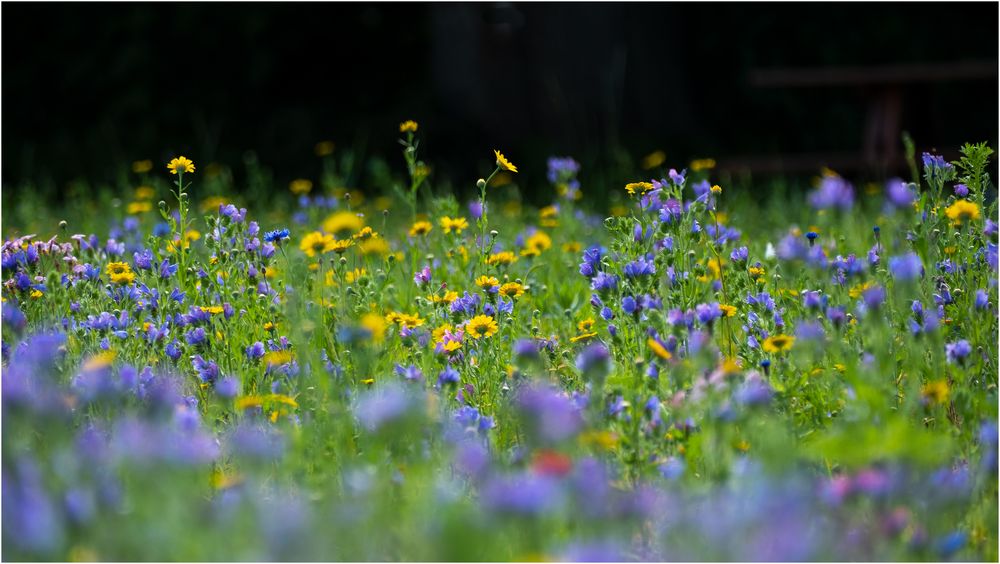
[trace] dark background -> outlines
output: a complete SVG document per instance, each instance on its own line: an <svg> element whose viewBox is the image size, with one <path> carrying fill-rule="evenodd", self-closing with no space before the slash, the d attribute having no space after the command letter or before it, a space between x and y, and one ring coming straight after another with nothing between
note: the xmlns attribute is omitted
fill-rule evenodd
<svg viewBox="0 0 1000 564"><path fill-rule="evenodd" d="M548 154L573 155L590 171L602 171L660 148L667 152L667 165L682 167L693 157L714 156L723 164L768 156L857 153L861 147L870 87L755 88L748 78L752 69L976 61L997 62L998 4L472 4L7 4L3 14L2 179L5 188L32 179L56 197L66 182L79 178L111 182L132 159L152 158L159 168L168 156L182 153L199 163L222 162L239 171L244 152L252 149L279 180L309 175L318 167L312 146L324 138L367 155L384 155L401 171L396 124L411 117L421 124L422 149L440 174L465 181L482 173L494 147L500 148L525 171L526 181L541 180ZM986 80L919 84L903 87L901 128L910 131L920 147L953 151L962 141L997 140L998 94L996 77Z"/></svg>

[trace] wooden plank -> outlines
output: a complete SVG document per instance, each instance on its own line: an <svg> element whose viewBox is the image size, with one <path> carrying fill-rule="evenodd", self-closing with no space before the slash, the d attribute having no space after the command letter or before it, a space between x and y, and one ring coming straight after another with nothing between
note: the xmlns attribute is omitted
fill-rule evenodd
<svg viewBox="0 0 1000 564"><path fill-rule="evenodd" d="M904 64L876 66L825 67L754 69L749 72L748 78L751 86L763 88L791 87L854 86L873 86L968 80L996 80L998 75L998 61L971 61L969 62Z"/></svg>

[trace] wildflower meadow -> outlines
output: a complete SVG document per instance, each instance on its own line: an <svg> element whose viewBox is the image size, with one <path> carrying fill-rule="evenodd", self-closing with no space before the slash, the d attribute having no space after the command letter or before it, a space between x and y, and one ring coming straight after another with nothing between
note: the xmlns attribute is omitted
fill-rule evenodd
<svg viewBox="0 0 1000 564"><path fill-rule="evenodd" d="M5 186L2 259L2 556L8 560L359 560L368 561L997 560L998 430L997 189L991 177L993 150L984 143L956 148L956 161L908 147L909 175L856 185L833 170L821 170L806 191L781 183L718 175L712 159L672 164L664 154L649 155L620 185L600 187L612 196L608 205L590 198L589 172L570 156L531 161L484 144L480 178L452 179L467 190L441 188L432 154L420 144L423 123L404 121L398 127L400 153L390 160L361 160L328 140L315 146L318 175L280 183L250 154L237 186L230 169L190 154L130 162L114 185L66 191L64 205L48 205L27 186ZM544 168L548 183L522 185L519 174ZM526 193L545 194L541 209L526 204Z"/></svg>

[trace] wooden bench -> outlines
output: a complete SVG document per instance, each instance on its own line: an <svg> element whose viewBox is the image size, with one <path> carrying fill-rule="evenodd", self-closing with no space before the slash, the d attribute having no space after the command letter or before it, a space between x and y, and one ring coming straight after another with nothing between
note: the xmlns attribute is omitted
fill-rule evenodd
<svg viewBox="0 0 1000 564"><path fill-rule="evenodd" d="M763 172L815 171L825 165L837 170L870 170L882 174L902 167L900 118L902 111L905 88L921 84L973 81L997 80L998 63L994 61L974 61L972 62L904 64L876 66L752 69L747 77L751 86L759 88L860 88L867 95L867 112L860 154L807 154L767 157L749 157L720 159L719 168L730 171L747 170Z"/></svg>

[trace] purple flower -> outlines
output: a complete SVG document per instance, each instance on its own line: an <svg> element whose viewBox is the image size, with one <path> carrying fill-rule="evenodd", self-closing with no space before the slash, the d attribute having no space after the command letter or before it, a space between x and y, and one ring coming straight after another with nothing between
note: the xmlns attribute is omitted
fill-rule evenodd
<svg viewBox="0 0 1000 564"><path fill-rule="evenodd" d="M621 305L623 310L628 314L636 314L639 310L639 306L634 297L630 296L625 296L622 300Z"/></svg>
<svg viewBox="0 0 1000 564"><path fill-rule="evenodd" d="M576 359L576 368L589 380L593 380L600 381L611 371L611 360L610 353L606 346L600 342L595 342L582 350L578 355Z"/></svg>
<svg viewBox="0 0 1000 564"><path fill-rule="evenodd" d="M652 260L647 260L646 257L639 257L638 259L625 265L624 270L625 277L634 278L642 276L646 276L656 274L655 266Z"/></svg>
<svg viewBox="0 0 1000 564"><path fill-rule="evenodd" d="M736 263L740 263L745 262L748 258L748 248L745 246L743 246L733 250L730 255L731 260Z"/></svg>
<svg viewBox="0 0 1000 564"><path fill-rule="evenodd" d="M972 351L971 344L966 340L963 339L956 342L946 344L946 351L947 361L950 363L961 363Z"/></svg>
<svg viewBox="0 0 1000 564"><path fill-rule="evenodd" d="M395 383L391 383L379 389L368 391L358 399L354 410L355 415L363 427L370 431L376 431L385 425L400 419L409 412L413 404L411 396L406 389Z"/></svg>
<svg viewBox="0 0 1000 564"><path fill-rule="evenodd" d="M862 293L862 300L867 309L876 309L885 301L885 292L884 288L878 285L876 285L866 289Z"/></svg>
<svg viewBox="0 0 1000 564"><path fill-rule="evenodd" d="M447 385L457 385L460 381L460 375L457 370L449 366L439 373L436 387L441 388Z"/></svg>
<svg viewBox="0 0 1000 564"><path fill-rule="evenodd" d="M615 290L618 285L618 277L601 271L592 279L591 289L600 292L605 292Z"/></svg>
<svg viewBox="0 0 1000 564"><path fill-rule="evenodd" d="M406 367L396 363L395 371L398 375L409 381L413 381L418 382L422 381L424 376L421 370L417 366L413 365Z"/></svg>
<svg viewBox="0 0 1000 564"><path fill-rule="evenodd" d="M239 379L231 376L227 376L217 381L215 385L215 390L218 395L223 398L230 399L235 397L240 394L241 385Z"/></svg>
<svg viewBox="0 0 1000 564"><path fill-rule="evenodd" d="M898 209L911 207L916 197L912 187L899 178L893 178L888 181L886 185L886 202L889 207Z"/></svg>
<svg viewBox="0 0 1000 564"><path fill-rule="evenodd" d="M924 270L922 262L920 258L916 253L911 252L906 254L889 258L889 268L894 277L898 280L906 281L915 280L922 276Z"/></svg>
<svg viewBox="0 0 1000 564"><path fill-rule="evenodd" d="M422 287L430 283L432 275L431 270L429 265L425 265L423 268L414 275L414 281L416 285Z"/></svg>
<svg viewBox="0 0 1000 564"><path fill-rule="evenodd" d="M969 193L968 187L966 185L959 183L954 186L954 192L957 196L961 198L965 198Z"/></svg>
<svg viewBox="0 0 1000 564"><path fill-rule="evenodd" d="M524 417L530 436L544 443L557 443L575 436L582 424L582 418L577 408L568 396L554 389L539 385L532 385L521 388L517 398L517 405Z"/></svg>
<svg viewBox="0 0 1000 564"><path fill-rule="evenodd" d="M852 208L854 201L854 190L850 183L838 176L824 176L818 188L809 194L808 200L811 206L816 209L825 209L838 208L842 210L848 210Z"/></svg>
<svg viewBox="0 0 1000 564"><path fill-rule="evenodd" d="M976 292L974 305L978 309L984 309L988 308L989 304L989 296L986 290L980 289Z"/></svg>

